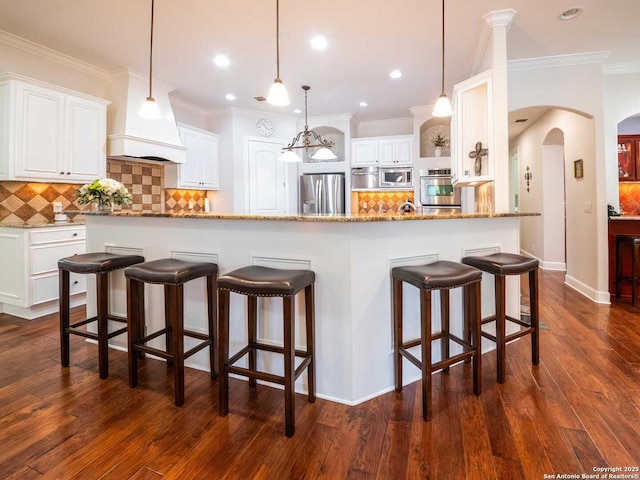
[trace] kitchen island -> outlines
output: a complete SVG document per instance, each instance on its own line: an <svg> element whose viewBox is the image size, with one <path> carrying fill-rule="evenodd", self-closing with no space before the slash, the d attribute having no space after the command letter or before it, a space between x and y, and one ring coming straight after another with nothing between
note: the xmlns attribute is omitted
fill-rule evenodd
<svg viewBox="0 0 640 480"><path fill-rule="evenodd" d="M85 219L87 227L87 250L142 255L148 260L171 257L187 260L217 262L222 274L242 266L259 265L277 268L312 269L316 274L316 312L317 392L319 397L349 404L356 404L394 389L393 370L390 270L396 266L421 264L437 260L458 261L466 255L484 255L497 252L519 253L519 217L527 214L376 215L316 216L270 216L172 213L160 214L123 211L109 214L88 212ZM282 342L281 299L261 298L259 302L258 336L262 342ZM185 327L205 331L204 282L200 279L185 285ZM245 298L237 295L231 295L230 353L236 352L245 342ZM146 300L147 323L150 332L160 329L164 322L162 286L148 285ZM405 285L405 338L417 337L419 330L419 298L417 289ZM118 315L126 313L124 274L115 271L112 278L111 312ZM519 316L519 278L509 278L507 314ZM304 346L304 301L300 297L296 303L296 342ZM282 362L279 355L263 354L258 365L273 373L282 374ZM452 329L460 334L461 293L455 290L452 294ZM483 284L483 312L486 316L493 308L493 279L489 276ZM208 368L206 352L198 352L187 365L204 370ZM407 366L404 381L409 383L421 377L417 369ZM88 311L95 309L95 291L88 287ZM306 391L304 374L295 385L298 392ZM439 315L434 307L434 328L439 328ZM434 345L434 360L439 356L438 345ZM125 338L115 344L125 346Z"/></svg>

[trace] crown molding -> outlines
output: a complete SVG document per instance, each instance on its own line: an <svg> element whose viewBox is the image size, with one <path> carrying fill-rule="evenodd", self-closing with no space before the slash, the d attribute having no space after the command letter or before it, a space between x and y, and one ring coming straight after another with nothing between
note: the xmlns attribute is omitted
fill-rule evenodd
<svg viewBox="0 0 640 480"><path fill-rule="evenodd" d="M119 69L113 70L109 72L109 80L132 77L145 82L145 83L149 81L149 76L140 72L129 67L124 67ZM153 85L163 89L169 92L176 90L175 86L155 78L153 80Z"/></svg>
<svg viewBox="0 0 640 480"><path fill-rule="evenodd" d="M11 80L27 83L74 96L84 98L91 101L100 103L104 105L108 105L112 103L111 101L81 92L66 88L33 78L11 72L3 72L0 76L0 82Z"/></svg>
<svg viewBox="0 0 640 480"><path fill-rule="evenodd" d="M508 61L508 72L559 67L592 64L602 64L611 56L611 51L601 51L599 52L592 52L541 57L518 60L514 60Z"/></svg>
<svg viewBox="0 0 640 480"><path fill-rule="evenodd" d="M170 96L170 101L173 107L178 107L182 109L198 115L206 118L208 114L208 110L195 105L182 99L178 98L174 96Z"/></svg>
<svg viewBox="0 0 640 480"><path fill-rule="evenodd" d="M481 25L481 28L476 45L476 49L473 62L472 63L471 74L474 75L479 73L481 65L487 50L491 36L492 28L502 26L509 27L513 19L517 13L517 11L513 9L503 9L505 10L492 11L483 16L484 21Z"/></svg>
<svg viewBox="0 0 640 480"><path fill-rule="evenodd" d="M628 63L608 64L603 65L603 74L606 75L627 74L632 73L640 73L640 62L626 62Z"/></svg>
<svg viewBox="0 0 640 480"><path fill-rule="evenodd" d="M81 72L109 81L111 78L110 73L106 70L44 46L5 31L0 30L0 43L25 52L68 67Z"/></svg>
<svg viewBox="0 0 640 480"><path fill-rule="evenodd" d="M418 106L410 107L409 110L413 116L420 115L427 115L431 116L433 111L433 105L424 105L422 106Z"/></svg>
<svg viewBox="0 0 640 480"><path fill-rule="evenodd" d="M488 25L492 28L501 27L501 26L508 27L517 13L517 11L512 8L507 9L492 11L483 16L483 18Z"/></svg>
<svg viewBox="0 0 640 480"><path fill-rule="evenodd" d="M206 117L233 116L237 116L248 117L256 119L261 118L268 118L277 121L297 121L298 117L294 115L287 115L248 109L236 107L223 107L206 110Z"/></svg>

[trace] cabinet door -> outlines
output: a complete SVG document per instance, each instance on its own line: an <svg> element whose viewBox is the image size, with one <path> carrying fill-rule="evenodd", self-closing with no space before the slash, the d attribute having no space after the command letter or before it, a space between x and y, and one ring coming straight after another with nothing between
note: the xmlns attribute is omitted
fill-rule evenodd
<svg viewBox="0 0 640 480"><path fill-rule="evenodd" d="M17 90L16 126L17 130L17 155L15 169L16 176L23 178L46 179L55 179L59 181L65 177L63 132L64 124L64 95L57 92L23 83L18 83Z"/></svg>
<svg viewBox="0 0 640 480"><path fill-rule="evenodd" d="M202 159L202 175L203 187L211 189L219 189L219 155L218 138L211 136L203 136L202 141L202 150L203 154Z"/></svg>
<svg viewBox="0 0 640 480"><path fill-rule="evenodd" d="M352 143L352 154L351 159L352 165L374 165L378 163L378 140L354 140Z"/></svg>
<svg viewBox="0 0 640 480"><path fill-rule="evenodd" d="M202 184L201 175L201 168L203 152L202 151L202 136L197 132L191 131L187 129L180 129L180 135L183 146L187 148L186 157L186 162L180 166L180 186L184 188L201 188Z"/></svg>
<svg viewBox="0 0 640 480"><path fill-rule="evenodd" d="M618 138L618 167L619 181L635 181L638 177L638 160L637 156L638 138L633 136L621 135Z"/></svg>
<svg viewBox="0 0 640 480"><path fill-rule="evenodd" d="M69 180L90 181L105 176L106 172L105 137L105 123L106 109L104 105L75 97L67 97L65 109L65 175Z"/></svg>
<svg viewBox="0 0 640 480"><path fill-rule="evenodd" d="M379 163L382 165L392 165L397 163L396 158L396 139L387 139L385 140L379 140Z"/></svg>
<svg viewBox="0 0 640 480"><path fill-rule="evenodd" d="M413 163L413 138L401 138L396 140L395 154L396 163L405 165L409 165Z"/></svg>

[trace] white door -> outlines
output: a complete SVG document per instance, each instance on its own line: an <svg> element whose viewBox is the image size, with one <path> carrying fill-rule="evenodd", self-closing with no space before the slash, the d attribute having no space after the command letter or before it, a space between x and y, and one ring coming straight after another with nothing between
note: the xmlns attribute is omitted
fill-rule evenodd
<svg viewBox="0 0 640 480"><path fill-rule="evenodd" d="M65 176L67 171L71 180L90 181L106 175L105 138L106 126L105 128L106 112L104 105L75 97L68 97L66 101L65 150Z"/></svg>
<svg viewBox="0 0 640 480"><path fill-rule="evenodd" d="M286 174L285 163L278 160L281 155L283 145L279 143L256 141L249 140L248 143L249 213L259 215L273 215L286 213Z"/></svg>

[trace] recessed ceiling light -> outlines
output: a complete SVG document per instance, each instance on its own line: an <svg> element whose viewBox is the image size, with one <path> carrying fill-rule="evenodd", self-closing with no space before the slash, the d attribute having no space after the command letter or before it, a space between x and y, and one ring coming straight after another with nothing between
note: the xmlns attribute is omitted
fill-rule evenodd
<svg viewBox="0 0 640 480"><path fill-rule="evenodd" d="M294 108L293 113L298 114L302 113L303 112L299 109L295 109Z"/></svg>
<svg viewBox="0 0 640 480"><path fill-rule="evenodd" d="M226 99L231 101L236 100L236 96L232 94L227 94L225 97Z"/></svg>
<svg viewBox="0 0 640 480"><path fill-rule="evenodd" d="M327 45L327 41L325 37L321 36L316 36L311 39L311 45L314 49L318 50L322 50L326 49Z"/></svg>
<svg viewBox="0 0 640 480"><path fill-rule="evenodd" d="M402 72L399 70L394 70L390 72L389 76L394 79L400 78L402 76Z"/></svg>
<svg viewBox="0 0 640 480"><path fill-rule="evenodd" d="M584 10L580 7L573 7L569 9L568 9L562 13L559 17L562 20L569 20L575 18L580 15L583 11Z"/></svg>
<svg viewBox="0 0 640 480"><path fill-rule="evenodd" d="M214 62L217 66L222 67L227 67L230 65L230 61L228 57L224 55L218 55L214 57Z"/></svg>
<svg viewBox="0 0 640 480"><path fill-rule="evenodd" d="M368 103L364 101L361 101L359 104L360 107L367 107L368 105Z"/></svg>

